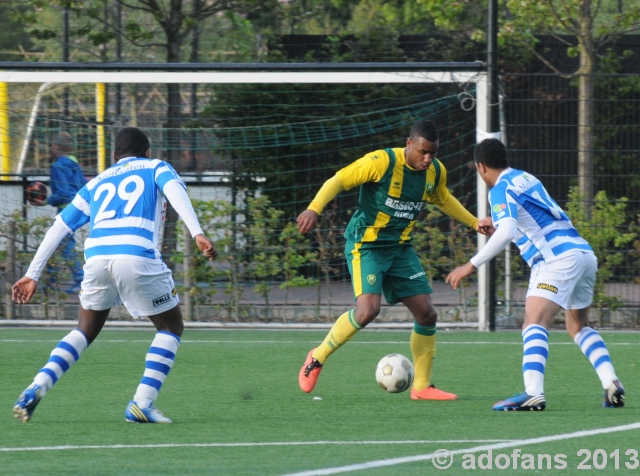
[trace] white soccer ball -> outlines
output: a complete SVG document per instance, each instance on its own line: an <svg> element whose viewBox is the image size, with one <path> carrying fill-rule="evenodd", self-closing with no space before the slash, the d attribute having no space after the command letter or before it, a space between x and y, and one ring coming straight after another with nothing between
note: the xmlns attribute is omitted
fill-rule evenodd
<svg viewBox="0 0 640 476"><path fill-rule="evenodd" d="M384 356L378 363L375 374L376 380L379 386L386 391L390 393L400 393L410 388L414 378L414 369L412 363L408 358L401 354L395 353Z"/></svg>

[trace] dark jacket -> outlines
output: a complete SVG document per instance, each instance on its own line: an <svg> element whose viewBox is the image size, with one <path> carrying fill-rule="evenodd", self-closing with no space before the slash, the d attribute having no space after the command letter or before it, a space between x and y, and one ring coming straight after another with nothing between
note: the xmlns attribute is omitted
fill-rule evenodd
<svg viewBox="0 0 640 476"><path fill-rule="evenodd" d="M51 194L47 199L47 203L60 209L66 207L72 200L80 188L82 188L87 182L83 174L80 166L76 158L72 156L60 156L55 160L50 169L50 180Z"/></svg>

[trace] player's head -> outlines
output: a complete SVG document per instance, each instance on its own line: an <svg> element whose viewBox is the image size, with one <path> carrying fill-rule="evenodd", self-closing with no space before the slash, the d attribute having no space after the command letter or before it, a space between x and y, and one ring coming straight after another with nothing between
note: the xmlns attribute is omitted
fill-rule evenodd
<svg viewBox="0 0 640 476"><path fill-rule="evenodd" d="M431 121L426 120L422 120L415 123L411 129L409 138L407 138L405 152L405 158L407 165L416 170L423 171L429 168L436 156L439 146L439 136L437 128Z"/></svg>
<svg viewBox="0 0 640 476"><path fill-rule="evenodd" d="M54 138L51 144L51 151L54 156L59 156L67 154L74 150L73 140L71 135L67 132L62 131L58 133Z"/></svg>
<svg viewBox="0 0 640 476"><path fill-rule="evenodd" d="M477 145L474 152L474 160L476 164L481 164L491 169L502 170L509 167L506 148L500 140L494 138L490 138L484 140Z"/></svg>
<svg viewBox="0 0 640 476"><path fill-rule="evenodd" d="M439 142L439 133L437 128L431 121L427 120L422 120L415 122L411 129L409 138L416 140L421 137L425 139L430 142Z"/></svg>
<svg viewBox="0 0 640 476"><path fill-rule="evenodd" d="M114 155L117 160L127 157L148 157L148 152L150 147L150 143L147 135L138 128L130 127L126 127L119 131L115 140L115 150Z"/></svg>

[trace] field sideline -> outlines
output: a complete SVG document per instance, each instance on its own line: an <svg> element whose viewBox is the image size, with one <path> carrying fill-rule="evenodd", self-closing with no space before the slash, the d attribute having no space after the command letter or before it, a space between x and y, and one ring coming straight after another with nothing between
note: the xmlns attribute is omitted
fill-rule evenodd
<svg viewBox="0 0 640 476"><path fill-rule="evenodd" d="M370 475L475 474L513 473L604 474L637 474L640 456L640 406L635 390L639 381L640 332L603 332L618 374L628 391L625 409L601 409L602 392L593 368L565 332L551 332L546 391L548 406L545 412L511 413L492 412L492 403L522 390L520 333L516 331L481 333L470 331L439 331L434 384L461 397L455 402L413 402L408 393L389 395L376 386L373 374L378 358L395 351L409 356L408 331L363 330L327 363L315 391L307 396L298 389L297 374L307 352L323 338L326 331L186 330L174 367L156 404L175 423L171 425L137 425L124 422L124 410L142 374L144 357L154 331L107 329L45 398L27 425L12 418L11 408L18 395L46 361L53 346L69 331L62 329L1 329L0 334L1 375L0 396L0 474L16 475L31 474L149 475L154 474L276 475L364 474Z"/></svg>

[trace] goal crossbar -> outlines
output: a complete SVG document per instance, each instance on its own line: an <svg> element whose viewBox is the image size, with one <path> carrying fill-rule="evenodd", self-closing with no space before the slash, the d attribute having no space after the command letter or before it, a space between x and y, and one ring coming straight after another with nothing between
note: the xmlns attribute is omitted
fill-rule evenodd
<svg viewBox="0 0 640 476"><path fill-rule="evenodd" d="M195 84L252 84L267 83L274 84L367 83L437 83L476 84L476 134L478 141L492 134L488 129L488 106L489 100L486 64L481 62L459 63L240 63L220 63L216 64L198 63L143 64L119 63L16 63L0 62L0 83L40 83L43 90L46 84L59 83L131 84L150 83ZM478 330L488 330L486 304L488 297L486 290L487 274L484 266L478 272ZM488 190L483 181L477 180L477 214L482 217L488 215L487 196ZM487 238L478 234L478 247L482 248Z"/></svg>

